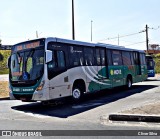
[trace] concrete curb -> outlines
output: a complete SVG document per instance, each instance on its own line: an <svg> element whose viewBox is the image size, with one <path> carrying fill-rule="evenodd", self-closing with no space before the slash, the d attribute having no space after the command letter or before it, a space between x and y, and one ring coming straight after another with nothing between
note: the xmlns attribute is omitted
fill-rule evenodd
<svg viewBox="0 0 160 139"><path fill-rule="evenodd" d="M109 120L114 121L125 121L140 122L151 122L160 123L160 116L146 115L126 115L116 114L113 114L109 115Z"/></svg>
<svg viewBox="0 0 160 139"><path fill-rule="evenodd" d="M6 97L4 98L0 98L0 102L2 100L10 100L10 97Z"/></svg>

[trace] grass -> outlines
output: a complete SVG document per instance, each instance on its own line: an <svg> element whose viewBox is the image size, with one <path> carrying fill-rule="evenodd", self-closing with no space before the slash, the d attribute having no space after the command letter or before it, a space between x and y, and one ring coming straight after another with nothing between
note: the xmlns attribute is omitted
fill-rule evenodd
<svg viewBox="0 0 160 139"><path fill-rule="evenodd" d="M9 69L0 69L0 75L3 74L9 74Z"/></svg>
<svg viewBox="0 0 160 139"><path fill-rule="evenodd" d="M0 98L8 97L9 96L9 92L8 83L7 81L0 81Z"/></svg>

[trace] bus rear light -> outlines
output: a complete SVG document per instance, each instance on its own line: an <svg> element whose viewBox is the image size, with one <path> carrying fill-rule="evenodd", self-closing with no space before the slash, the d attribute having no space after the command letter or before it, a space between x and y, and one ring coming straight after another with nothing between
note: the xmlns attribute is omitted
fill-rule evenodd
<svg viewBox="0 0 160 139"><path fill-rule="evenodd" d="M45 82L46 81L42 81L38 87L37 87L36 91L39 91L43 89Z"/></svg>

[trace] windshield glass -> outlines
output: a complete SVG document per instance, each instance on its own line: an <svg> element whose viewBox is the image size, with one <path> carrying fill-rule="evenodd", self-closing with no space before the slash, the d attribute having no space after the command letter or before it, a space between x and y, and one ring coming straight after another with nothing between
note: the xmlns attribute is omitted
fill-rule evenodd
<svg viewBox="0 0 160 139"><path fill-rule="evenodd" d="M150 60L148 60L147 63L147 69L150 70L154 69L154 61Z"/></svg>
<svg viewBox="0 0 160 139"><path fill-rule="evenodd" d="M155 65L153 58L150 56L146 56L147 69L149 70L153 70Z"/></svg>
<svg viewBox="0 0 160 139"><path fill-rule="evenodd" d="M11 56L11 69L10 67L11 73L10 72L11 77L11 80L14 81L21 81L30 80L34 80L42 76L44 71L44 50L42 49L37 49L33 48L35 49L31 49L24 51L13 53Z"/></svg>

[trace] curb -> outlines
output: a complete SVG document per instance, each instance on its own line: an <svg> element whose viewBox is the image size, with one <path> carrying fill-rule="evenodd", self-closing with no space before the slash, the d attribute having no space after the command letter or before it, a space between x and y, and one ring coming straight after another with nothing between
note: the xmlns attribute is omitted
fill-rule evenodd
<svg viewBox="0 0 160 139"><path fill-rule="evenodd" d="M147 115L149 116L145 115L146 116L142 115L126 115L116 114L112 114L110 115L109 116L109 120L116 121L125 121L140 122L151 122L160 123L160 116L155 116Z"/></svg>
<svg viewBox="0 0 160 139"><path fill-rule="evenodd" d="M10 100L10 97L6 97L4 98L0 98L0 100Z"/></svg>

